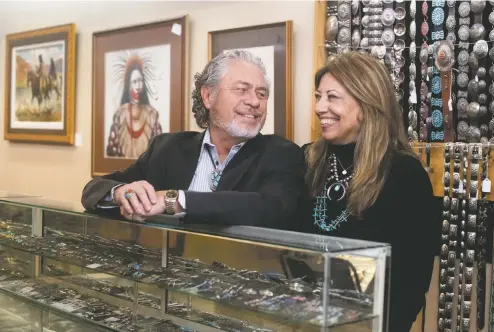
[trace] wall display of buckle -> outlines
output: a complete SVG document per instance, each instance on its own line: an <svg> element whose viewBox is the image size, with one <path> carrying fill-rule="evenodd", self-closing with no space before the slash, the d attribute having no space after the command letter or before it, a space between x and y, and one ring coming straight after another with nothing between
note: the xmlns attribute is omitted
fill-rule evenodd
<svg viewBox="0 0 494 332"><path fill-rule="evenodd" d="M433 285L438 288L438 297L427 302L426 326L439 331L484 331L489 326L490 331L494 331L494 291L487 295L486 279L493 273L485 266L492 261L493 231L492 202L494 198L490 180L494 177L494 171L487 166L494 161L492 152L494 139L494 1L476 0L443 0L421 1L366 0L358 2L358 10L351 11L348 19L361 22L360 26L351 26L350 35L361 35L360 42L342 45L336 38L321 40L316 32L315 40L320 42L314 50L316 55L314 69L318 69L329 55L351 51L367 52L381 61L388 69L395 86L395 92L402 108L404 125L412 149L419 155L430 177L435 195L443 198L442 233L437 235L441 242L438 252L438 280L433 280ZM353 0L316 2L316 31L319 20L332 21L331 10L338 14L338 8L348 6ZM311 133L313 141L319 137L317 119L313 119ZM331 34L338 36L339 24L331 25ZM484 317L485 307L490 305L491 317ZM318 4L325 13L318 14ZM436 311L429 308L438 306Z"/></svg>
<svg viewBox="0 0 494 332"><path fill-rule="evenodd" d="M491 81L494 76L494 54L492 50L494 35L492 30L487 37L486 23L494 25L493 5L488 1L474 1L437 0L429 1L397 1L369 0L361 1L341 0L339 1L327 1L327 14L324 49L327 54L346 52L352 50L357 50L370 53L387 66L395 86L395 93L402 107L404 123L410 142L462 142L486 144L489 140L494 144L494 86Z"/></svg>
<svg viewBox="0 0 494 332"><path fill-rule="evenodd" d="M149 219L145 225L84 213L77 203L73 209L64 203L38 197L18 198L0 198L0 314L5 306L2 295L13 298L28 307L51 312L62 316L81 331L99 329L130 332L189 331L242 331L246 332L295 331L382 331L387 313L384 303L389 281L386 271L390 255L389 246L385 244L315 235L246 227L210 227L168 226ZM0 331L6 331L16 320L0 317ZM39 324L35 317L18 323L14 328L20 328L22 324ZM11 312L8 317L14 317L16 312Z"/></svg>

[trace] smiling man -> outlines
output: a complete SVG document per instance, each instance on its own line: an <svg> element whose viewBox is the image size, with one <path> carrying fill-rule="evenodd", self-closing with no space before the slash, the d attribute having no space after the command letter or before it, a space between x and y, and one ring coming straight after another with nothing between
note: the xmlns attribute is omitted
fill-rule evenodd
<svg viewBox="0 0 494 332"><path fill-rule="evenodd" d="M234 50L219 55L206 65L203 71L195 76L195 89L192 94L193 104L192 110L198 126L204 130L200 132L165 133L157 136L135 163L128 168L90 181L83 190L82 203L86 209L93 211L110 208L119 208L122 215L130 220L143 221L150 216L163 213L172 214L183 213L185 223L203 224L246 225L285 229L291 229L290 221L295 213L303 184L304 157L301 149L294 143L276 135L265 135L259 134L266 120L267 101L270 96L270 85L262 60L246 51Z"/></svg>

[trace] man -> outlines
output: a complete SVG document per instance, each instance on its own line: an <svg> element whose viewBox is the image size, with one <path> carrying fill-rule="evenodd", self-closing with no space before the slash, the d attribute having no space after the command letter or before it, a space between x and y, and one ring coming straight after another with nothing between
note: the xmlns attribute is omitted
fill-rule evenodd
<svg viewBox="0 0 494 332"><path fill-rule="evenodd" d="M83 190L82 203L87 210L119 206L121 214L130 220L143 221L150 216L163 213L172 214L184 213L183 223L234 225L249 225L282 229L291 228L288 224L295 214L303 182L303 171L304 159L302 150L294 143L275 135L261 135L260 131L265 123L269 93L269 84L264 66L259 58L245 51L237 50L216 56L196 78L192 109L198 126L206 130L202 132L184 132L158 135L150 144L148 149L128 168L90 181Z"/></svg>

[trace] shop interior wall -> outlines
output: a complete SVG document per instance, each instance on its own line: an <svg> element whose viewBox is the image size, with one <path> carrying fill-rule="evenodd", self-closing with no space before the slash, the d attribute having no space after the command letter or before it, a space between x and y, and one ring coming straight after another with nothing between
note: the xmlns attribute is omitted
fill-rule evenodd
<svg viewBox="0 0 494 332"><path fill-rule="evenodd" d="M293 20L294 40L294 139L297 144L305 144L310 138L310 127L314 4L312 1L243 1L239 2L171 1L84 1L50 2L32 1L34 2L8 2L0 3L0 105L4 105L5 86L5 34L75 22L78 31L76 94L76 132L82 136L82 146L74 147L35 144L15 143L3 140L4 117L0 115L0 127L2 131L0 142L0 189L35 194L62 200L79 201L81 192L86 182L90 180L91 160L92 56L92 36L93 32L162 20L188 14L190 19L189 64L189 91L192 91L194 74L202 69L207 61L207 39L208 31ZM187 110L191 130L197 130L191 111Z"/></svg>

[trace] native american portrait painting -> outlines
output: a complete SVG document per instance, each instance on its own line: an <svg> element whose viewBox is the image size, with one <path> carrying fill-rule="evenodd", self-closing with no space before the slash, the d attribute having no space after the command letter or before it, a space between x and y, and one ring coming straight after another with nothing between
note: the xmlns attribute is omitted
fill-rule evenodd
<svg viewBox="0 0 494 332"><path fill-rule="evenodd" d="M186 128L186 119L185 113L188 99L187 67L188 51L187 46L188 30L188 19L186 15L168 20L148 23L95 32L93 36L93 68L92 147L92 159L91 176L101 176L130 166L148 149L153 139L162 133L180 132Z"/></svg>
<svg viewBox="0 0 494 332"><path fill-rule="evenodd" d="M146 48L105 53L105 156L111 158L137 159L148 147L149 143L155 136L168 131L169 127L170 98L169 94L170 76L170 50L169 45L161 45Z"/></svg>

